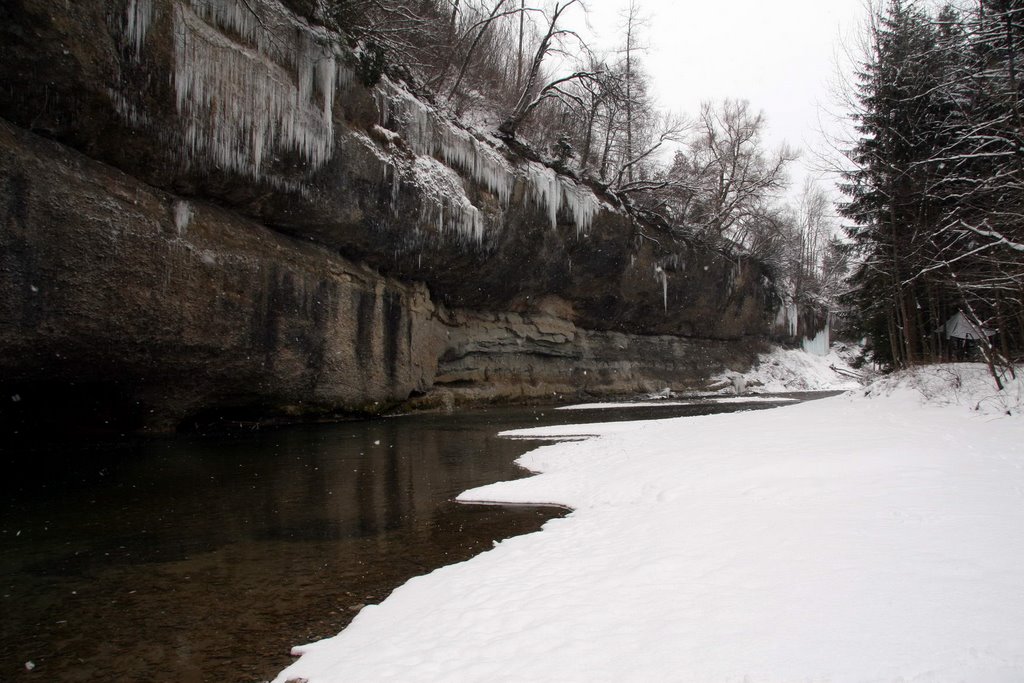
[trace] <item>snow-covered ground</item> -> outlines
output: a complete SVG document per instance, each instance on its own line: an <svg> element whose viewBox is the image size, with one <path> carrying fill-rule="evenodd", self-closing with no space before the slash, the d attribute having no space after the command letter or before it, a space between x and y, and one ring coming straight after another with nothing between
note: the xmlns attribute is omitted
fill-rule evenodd
<svg viewBox="0 0 1024 683"><path fill-rule="evenodd" d="M745 389L758 392L777 392L856 389L861 385L857 378L866 375L851 368L850 363L860 351L859 347L836 344L827 355L821 356L807 353L799 349L776 348L760 356L754 368L744 373L726 372L711 380L727 390L732 388L730 379L738 374L743 377Z"/></svg>
<svg viewBox="0 0 1024 683"><path fill-rule="evenodd" d="M541 532L503 541L487 553L409 581L380 605L365 608L340 636L296 649L303 655L276 680L343 681L831 681L1024 681L1024 421L1020 415L1023 382L1016 380L998 397L980 365L932 368L833 398L761 411L650 421L551 427L515 432L517 436L574 437L535 449L520 461L539 475L463 493L462 501L558 504L574 508L569 516L548 522ZM936 397L943 386L958 393Z"/></svg>
<svg viewBox="0 0 1024 683"><path fill-rule="evenodd" d="M799 400L794 398L762 396L739 396L723 397L713 396L697 400L676 401L672 400L654 400L619 402L606 402L575 404L557 407L556 410L586 410L642 408L684 406L706 403L783 403Z"/></svg>

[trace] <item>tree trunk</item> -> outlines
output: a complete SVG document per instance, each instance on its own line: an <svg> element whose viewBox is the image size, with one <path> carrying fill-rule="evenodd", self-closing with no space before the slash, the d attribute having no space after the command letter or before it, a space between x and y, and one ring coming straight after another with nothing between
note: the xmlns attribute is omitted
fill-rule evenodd
<svg viewBox="0 0 1024 683"><path fill-rule="evenodd" d="M515 88L517 92L521 89L523 72L524 44L524 30L525 8L525 0L520 0L519 26L518 45L516 68Z"/></svg>

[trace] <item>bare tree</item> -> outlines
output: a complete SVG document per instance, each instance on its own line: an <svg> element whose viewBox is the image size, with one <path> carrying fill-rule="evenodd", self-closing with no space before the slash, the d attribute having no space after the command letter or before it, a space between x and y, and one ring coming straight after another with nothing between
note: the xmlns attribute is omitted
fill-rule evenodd
<svg viewBox="0 0 1024 683"><path fill-rule="evenodd" d="M803 187L797 201L794 230L787 267L792 282L795 300L800 300L806 292L815 290L821 279L825 249L836 230L831 217L834 204L828 194L812 181L808 180Z"/></svg>
<svg viewBox="0 0 1024 683"><path fill-rule="evenodd" d="M647 26L647 20L641 16L639 3L635 0L630 0L622 15L625 23L625 42L620 51L624 56L625 71L624 76L625 143L624 158L629 159L634 159L634 136L636 125L634 116L636 108L644 104L635 100L637 93L637 77L636 62L637 54L648 48L639 42L639 31ZM634 166L629 164L627 174L627 182L632 183L634 179Z"/></svg>
<svg viewBox="0 0 1024 683"><path fill-rule="evenodd" d="M411 70L432 68L441 52L439 46L449 43L450 32L447 13L431 2L413 4L397 0L327 0L324 4L324 17L329 26L361 43L364 49L360 52L365 55L377 53L375 59L386 62L391 66ZM454 0L450 16L453 23L459 11L459 0Z"/></svg>
<svg viewBox="0 0 1024 683"><path fill-rule="evenodd" d="M524 46L525 32L525 0L520 0L520 5L517 48L516 73L514 84L517 90L521 88L523 73Z"/></svg>
<svg viewBox="0 0 1024 683"><path fill-rule="evenodd" d="M497 0L485 18L476 22L464 33L464 37L474 36L464 57L457 75L449 91L449 99L453 98L458 91L467 70L472 62L474 53L484 37L488 29L499 18L519 12L521 15L521 10L502 11L509 0ZM438 76L443 79L444 71Z"/></svg>
<svg viewBox="0 0 1024 683"><path fill-rule="evenodd" d="M565 98L573 101L579 97L567 89L564 85L583 78L592 78L596 75L586 70L580 70L542 84L542 66L546 58L553 53L564 53L562 46L566 40L575 40L582 49L586 50L586 45L575 31L561 28L559 22L565 11L574 5L581 4L580 0L568 0L564 2L556 2L550 13L545 13L547 22L546 29L535 52L525 81L522 86L518 100L499 126L499 131L503 134L514 138L520 125L541 103L551 98Z"/></svg>
<svg viewBox="0 0 1024 683"><path fill-rule="evenodd" d="M642 170L667 143L678 143L683 141L686 134L692 127L686 119L672 114L664 114L658 122L657 128L637 153L623 157L615 177L607 186L620 194L658 190L672 185L674 181L669 174L663 173L655 174ZM626 152L631 152L627 143Z"/></svg>
<svg viewBox="0 0 1024 683"><path fill-rule="evenodd" d="M712 239L726 237L742 243L757 224L755 220L764 209L787 185L786 166L798 156L794 150L784 145L770 153L763 148L762 134L764 125L764 114L751 111L748 101L727 99L716 105L708 102L702 104L696 130L683 155L677 155L675 175L686 180L680 184L693 193L686 198L687 214L684 219L688 227Z"/></svg>

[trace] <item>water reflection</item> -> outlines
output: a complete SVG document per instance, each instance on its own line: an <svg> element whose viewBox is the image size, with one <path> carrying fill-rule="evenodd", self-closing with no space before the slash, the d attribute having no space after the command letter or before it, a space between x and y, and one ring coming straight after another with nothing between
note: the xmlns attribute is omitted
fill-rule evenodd
<svg viewBox="0 0 1024 683"><path fill-rule="evenodd" d="M0 539L0 680L95 681L255 681L270 678L290 661L287 653L292 644L331 635L346 625L362 605L378 601L410 577L488 550L494 540L535 530L558 512L552 510L459 505L449 501L466 488L523 476L512 460L536 444L496 438L499 429L580 421L581 415L540 409L504 409L281 429L231 436L36 448L33 452L5 448ZM601 414L601 420L709 412L693 406L639 415L635 410Z"/></svg>
<svg viewBox="0 0 1024 683"><path fill-rule="evenodd" d="M287 664L290 644L337 633L362 605L378 601L407 578L477 554L497 539L537 529L554 512L455 505L449 499L469 487L522 475L511 461L529 446L496 438L498 414L467 416L423 416L285 429L226 437L80 446L62 445L30 453L6 451L0 540L1 614L0 627L0 680L263 680Z"/></svg>

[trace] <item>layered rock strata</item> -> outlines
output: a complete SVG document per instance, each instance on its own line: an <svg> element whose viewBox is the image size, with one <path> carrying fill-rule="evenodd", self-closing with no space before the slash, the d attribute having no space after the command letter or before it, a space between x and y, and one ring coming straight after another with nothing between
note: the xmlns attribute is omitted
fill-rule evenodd
<svg viewBox="0 0 1024 683"><path fill-rule="evenodd" d="M7 425L48 422L37 408L47 395L72 415L78 405L84 423L167 430L215 414L294 416L372 410L440 392L448 401L535 397L574 392L606 393L695 384L712 372L749 363L762 338L791 324L758 263L695 246L633 219L613 199L514 152L489 134L467 130L387 78L370 87L361 82L358 55L318 22L317 3L283 3L273 0L85 0L75 3L11 0L0 7L0 276L0 398Z"/></svg>

